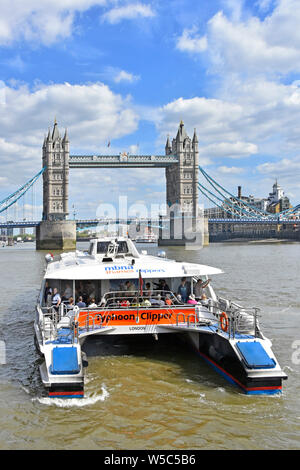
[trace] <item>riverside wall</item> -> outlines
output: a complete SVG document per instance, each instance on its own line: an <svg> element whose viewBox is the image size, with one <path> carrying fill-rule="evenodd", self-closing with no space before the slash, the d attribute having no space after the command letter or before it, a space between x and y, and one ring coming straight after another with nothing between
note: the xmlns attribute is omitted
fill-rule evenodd
<svg viewBox="0 0 300 470"><path fill-rule="evenodd" d="M268 239L289 240L300 241L300 226L298 225L294 227L290 225L272 223L268 224L255 224L251 223L239 224L224 223L218 222L209 222L208 226L209 234L209 242L221 242L229 240L255 240Z"/></svg>

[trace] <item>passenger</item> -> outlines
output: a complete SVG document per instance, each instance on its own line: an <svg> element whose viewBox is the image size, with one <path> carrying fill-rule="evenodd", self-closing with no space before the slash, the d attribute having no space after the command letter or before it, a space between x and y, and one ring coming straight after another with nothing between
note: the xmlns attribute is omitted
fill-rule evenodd
<svg viewBox="0 0 300 470"><path fill-rule="evenodd" d="M52 304L52 308L53 306L55 310L58 311L59 307L59 306L61 303L61 297L59 293L57 288L55 288L53 289Z"/></svg>
<svg viewBox="0 0 300 470"><path fill-rule="evenodd" d="M157 287L157 290L162 291L170 291L170 289L165 279L160 279L158 283L155 283Z"/></svg>
<svg viewBox="0 0 300 470"><path fill-rule="evenodd" d="M134 298L132 303L131 306L134 307L140 307L141 305L138 300L137 298Z"/></svg>
<svg viewBox="0 0 300 470"><path fill-rule="evenodd" d="M97 308L97 305L95 301L95 298L92 298L90 304L89 302L88 308Z"/></svg>
<svg viewBox="0 0 300 470"><path fill-rule="evenodd" d="M80 308L85 308L86 306L86 304L87 303L83 302L83 300L82 296L79 296L78 301L76 305Z"/></svg>
<svg viewBox="0 0 300 470"><path fill-rule="evenodd" d="M96 296L95 285L91 282L93 281L88 281L86 286L86 290L87 294L89 297L90 298L94 298Z"/></svg>
<svg viewBox="0 0 300 470"><path fill-rule="evenodd" d="M125 299L123 299L120 304L121 307L129 307L130 305L130 304L129 300Z"/></svg>
<svg viewBox="0 0 300 470"><path fill-rule="evenodd" d="M178 294L180 295L183 302L184 303L186 303L188 299L188 288L186 278L182 278L181 283L178 289Z"/></svg>
<svg viewBox="0 0 300 470"><path fill-rule="evenodd" d="M74 308L74 306L75 306L73 297L70 297L68 301L68 304L66 306L67 310L70 310Z"/></svg>
<svg viewBox="0 0 300 470"><path fill-rule="evenodd" d="M157 297L159 305L160 306L164 306L165 304L165 303L160 294L157 296Z"/></svg>
<svg viewBox="0 0 300 470"><path fill-rule="evenodd" d="M151 306L160 306L160 301L156 298L152 297L149 299Z"/></svg>
<svg viewBox="0 0 300 470"><path fill-rule="evenodd" d="M72 295L72 289L68 283L66 286L66 288L64 292L62 297L62 301L64 301L69 300L69 299Z"/></svg>
<svg viewBox="0 0 300 470"><path fill-rule="evenodd" d="M197 299L201 299L202 295L204 294L204 290L208 285L210 283L211 279L209 279L206 281L202 281L202 279L198 279L194 287L194 292L195 296Z"/></svg>
<svg viewBox="0 0 300 470"><path fill-rule="evenodd" d="M209 303L208 300L207 296L204 294L202 294L201 299L201 304L204 306L208 306Z"/></svg>
<svg viewBox="0 0 300 470"><path fill-rule="evenodd" d="M186 302L191 305L195 305L199 303L195 300L195 295L191 294L189 297L188 301Z"/></svg>
<svg viewBox="0 0 300 470"><path fill-rule="evenodd" d="M147 298L151 299L149 298L152 297L153 292L151 288L151 285L148 281L145 286L146 288L144 292L144 294Z"/></svg>
<svg viewBox="0 0 300 470"><path fill-rule="evenodd" d="M177 304L181 305L183 304L182 299L180 294L178 294L176 298L176 296L174 296L174 303Z"/></svg>
<svg viewBox="0 0 300 470"><path fill-rule="evenodd" d="M88 296L86 288L83 282L84 281L79 281L79 285L78 292L79 296L83 298L84 303L86 303Z"/></svg>
<svg viewBox="0 0 300 470"><path fill-rule="evenodd" d="M47 280L45 284L44 300L45 304L47 307L51 307L52 303L52 289L49 285Z"/></svg>
<svg viewBox="0 0 300 470"><path fill-rule="evenodd" d="M167 295L165 301L166 305L172 305L173 303L170 297L170 295Z"/></svg>
<svg viewBox="0 0 300 470"><path fill-rule="evenodd" d="M145 299L141 302L141 306L146 307L152 306L151 305L151 304L150 300L146 299Z"/></svg>
<svg viewBox="0 0 300 470"><path fill-rule="evenodd" d="M135 286L134 285L131 281L127 281L125 284L126 290L128 292L128 296L129 295L136 290Z"/></svg>

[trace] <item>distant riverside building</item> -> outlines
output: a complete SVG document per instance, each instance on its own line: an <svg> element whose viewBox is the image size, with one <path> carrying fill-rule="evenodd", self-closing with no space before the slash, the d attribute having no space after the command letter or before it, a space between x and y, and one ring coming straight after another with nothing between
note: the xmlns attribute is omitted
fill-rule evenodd
<svg viewBox="0 0 300 470"><path fill-rule="evenodd" d="M273 186L273 192L269 194L268 202L269 201L268 207L268 211L272 213L278 213L288 209L292 207L291 205L288 197L284 196L284 193L282 189L276 179L276 181Z"/></svg>
<svg viewBox="0 0 300 470"><path fill-rule="evenodd" d="M273 190L267 198L256 198L252 195L247 196L243 196L242 193L241 186L238 186L238 192L237 199L230 197L228 202L234 206L239 206L243 205L238 201L242 201L242 202L258 209L259 210L271 213L279 213L283 211L287 210L292 207L292 206L288 197L284 195L284 191L283 190L276 180L273 186ZM224 209L220 207L216 207L205 209L205 216L211 219L224 218L233 218L234 216L229 212L225 211L225 200L223 204Z"/></svg>

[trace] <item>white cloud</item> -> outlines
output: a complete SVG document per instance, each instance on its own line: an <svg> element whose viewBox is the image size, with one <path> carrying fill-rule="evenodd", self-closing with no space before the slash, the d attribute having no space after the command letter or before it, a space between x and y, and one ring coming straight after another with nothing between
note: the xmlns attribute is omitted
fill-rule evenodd
<svg viewBox="0 0 300 470"><path fill-rule="evenodd" d="M291 159L285 158L275 162L267 162L262 164L257 167L257 169L261 174L276 176L276 175L287 176L295 176L299 179L298 177L300 169L300 157Z"/></svg>
<svg viewBox="0 0 300 470"><path fill-rule="evenodd" d="M234 167L221 166L216 169L221 173L226 174L240 174L244 172L246 170L242 169L244 168Z"/></svg>
<svg viewBox="0 0 300 470"><path fill-rule="evenodd" d="M150 18L155 16L155 12L152 9L150 5L138 3L129 4L124 6L112 8L101 16L102 20L107 22L111 24L116 24L124 20L130 20L138 18L142 18L145 17Z"/></svg>
<svg viewBox="0 0 300 470"><path fill-rule="evenodd" d="M0 35L0 45L7 45L16 40L21 40L38 41L44 44L51 44L59 39L65 38L71 35L73 30L75 15L78 12L83 12L94 6L102 6L106 4L107 0L28 0L25 2L22 0L1 0Z"/></svg>
<svg viewBox="0 0 300 470"><path fill-rule="evenodd" d="M271 12L262 19L249 14L242 14L241 1L226 1L231 10L231 16L226 15L223 11L219 11L208 21L205 35L200 35L196 28L184 31L177 41L177 49L187 52L201 53L207 50L212 66L211 70L217 72L238 73L244 75L275 75L282 76L294 71L300 71L300 30L298 26L300 21L300 5L299 0L278 0ZM268 11L271 5L270 1L261 0L258 5L261 10Z"/></svg>
<svg viewBox="0 0 300 470"><path fill-rule="evenodd" d="M140 77L136 75L130 73L123 70L117 71L113 79L116 83L125 82L132 83L138 81Z"/></svg>
<svg viewBox="0 0 300 470"><path fill-rule="evenodd" d="M218 157L241 158L246 157L258 153L258 146L252 143L236 141L237 142L224 142L214 143L199 149L199 155L205 155L211 157Z"/></svg>
<svg viewBox="0 0 300 470"><path fill-rule="evenodd" d="M217 59L215 64L221 64L224 68L239 72L243 69L246 73L265 74L275 74L284 75L290 72L300 70L299 62L300 56L300 34L298 26L300 19L300 6L298 0L279 0L273 11L262 20L253 16L242 22L235 23L229 20L220 12L212 18L209 24L209 31L210 43Z"/></svg>
<svg viewBox="0 0 300 470"><path fill-rule="evenodd" d="M130 99L114 93L106 86L101 83L97 83L86 85L72 85L66 84L43 85L32 91L25 86L14 88L6 86L5 91L5 104L1 106L2 111L0 115L0 152L2 176L8 178L14 186L22 183L34 175L41 167L41 151L44 135L56 116L61 132L67 127L70 140L72 153L107 153L107 141L117 139L136 131L139 118L136 112L132 108Z"/></svg>
<svg viewBox="0 0 300 470"><path fill-rule="evenodd" d="M206 36L202 36L202 37L196 34L196 32L195 28L191 28L193 29L185 29L180 37L177 39L176 48L181 51L191 52L195 52L197 53L205 51L207 48L207 40Z"/></svg>

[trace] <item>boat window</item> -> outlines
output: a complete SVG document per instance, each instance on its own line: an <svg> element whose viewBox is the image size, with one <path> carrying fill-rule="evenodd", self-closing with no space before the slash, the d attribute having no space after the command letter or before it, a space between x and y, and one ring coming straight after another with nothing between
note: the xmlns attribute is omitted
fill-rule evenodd
<svg viewBox="0 0 300 470"><path fill-rule="evenodd" d="M109 241L103 241L101 242L97 242L97 253L100 254L106 254L106 253L108 249ZM128 249L127 242L125 241L118 241L118 253L128 253Z"/></svg>
<svg viewBox="0 0 300 470"><path fill-rule="evenodd" d="M95 303L99 303L101 299L101 281L99 280L85 280L83 281L76 281L75 284L75 303L78 303L80 297L82 297L82 301L88 306L92 301L92 299L95 299Z"/></svg>

